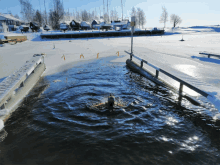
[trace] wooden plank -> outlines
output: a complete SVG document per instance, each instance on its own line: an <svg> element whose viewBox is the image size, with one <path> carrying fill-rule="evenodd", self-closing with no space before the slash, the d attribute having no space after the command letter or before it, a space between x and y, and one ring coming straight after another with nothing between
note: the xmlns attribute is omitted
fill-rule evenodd
<svg viewBox="0 0 220 165"><path fill-rule="evenodd" d="M199 52L199 54L201 54L211 56L220 57L220 55L208 53L203 52Z"/></svg>
<svg viewBox="0 0 220 165"><path fill-rule="evenodd" d="M13 40L18 39L26 39L27 41L27 36L5 36L5 38L9 40L9 39Z"/></svg>

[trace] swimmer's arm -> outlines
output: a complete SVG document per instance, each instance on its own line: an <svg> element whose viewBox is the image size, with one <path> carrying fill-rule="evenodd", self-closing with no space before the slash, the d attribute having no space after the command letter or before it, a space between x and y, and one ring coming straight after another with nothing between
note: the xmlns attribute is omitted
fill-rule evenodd
<svg viewBox="0 0 220 165"><path fill-rule="evenodd" d="M117 106L125 107L125 106L121 104L117 104Z"/></svg>
<svg viewBox="0 0 220 165"><path fill-rule="evenodd" d="M93 106L96 106L94 107L98 106L106 104L107 103L101 103Z"/></svg>

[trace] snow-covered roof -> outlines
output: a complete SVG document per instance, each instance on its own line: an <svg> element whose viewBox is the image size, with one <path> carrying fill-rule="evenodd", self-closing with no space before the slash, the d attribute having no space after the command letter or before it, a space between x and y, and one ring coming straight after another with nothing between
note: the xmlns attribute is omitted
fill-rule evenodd
<svg viewBox="0 0 220 165"><path fill-rule="evenodd" d="M119 26L127 25L128 23L128 21L124 21L116 22L112 21L111 25L116 26L118 25Z"/></svg>
<svg viewBox="0 0 220 165"><path fill-rule="evenodd" d="M0 14L0 20L13 20L19 22L24 22L22 21L21 20L16 18L9 14Z"/></svg>
<svg viewBox="0 0 220 165"><path fill-rule="evenodd" d="M92 23L93 24L97 24L100 23L96 20L93 20Z"/></svg>
<svg viewBox="0 0 220 165"><path fill-rule="evenodd" d="M74 20L72 20L71 23L72 26L76 26L76 25L80 24L80 23Z"/></svg>
<svg viewBox="0 0 220 165"><path fill-rule="evenodd" d="M100 25L104 25L105 23L106 22L101 22Z"/></svg>
<svg viewBox="0 0 220 165"><path fill-rule="evenodd" d="M90 28L90 23L88 22L82 21L81 24L81 26L89 26Z"/></svg>

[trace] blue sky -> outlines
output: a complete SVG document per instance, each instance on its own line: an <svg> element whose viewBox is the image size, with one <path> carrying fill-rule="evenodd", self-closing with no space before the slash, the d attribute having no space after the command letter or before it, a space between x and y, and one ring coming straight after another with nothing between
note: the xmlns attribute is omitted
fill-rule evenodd
<svg viewBox="0 0 220 165"><path fill-rule="evenodd" d="M124 16L130 17L130 11L133 6L142 8L146 15L147 22L146 27L160 27L164 26L158 22L162 11L161 7L164 5L167 9L169 15L176 14L180 16L183 20L181 26L209 25L215 25L220 24L220 10L219 8L220 4L220 0L161 0L123 0L124 12ZM86 9L91 11L96 9L97 13L99 14L101 8L101 14L103 11L103 0L64 0L64 6L65 10L71 12L74 10L82 10ZM20 15L20 5L18 0L0 0L0 12L5 13L11 10L12 14L16 14ZM120 17L122 12L121 7L121 0L109 0L109 10L113 9L117 10ZM44 10L44 0L31 0L33 6L35 10L39 9ZM47 12L51 8L52 4L52 0L46 0ZM172 25L168 21L166 26L171 27ZM107 4L107 0L105 0L105 5Z"/></svg>

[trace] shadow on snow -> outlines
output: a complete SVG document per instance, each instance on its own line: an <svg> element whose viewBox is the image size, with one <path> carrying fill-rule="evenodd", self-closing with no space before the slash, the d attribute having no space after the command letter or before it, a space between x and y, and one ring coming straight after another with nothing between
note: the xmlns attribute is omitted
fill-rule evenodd
<svg viewBox="0 0 220 165"><path fill-rule="evenodd" d="M205 57L191 56L191 58L199 59L200 61L209 62L217 64L220 64L220 60L216 59L209 58Z"/></svg>

